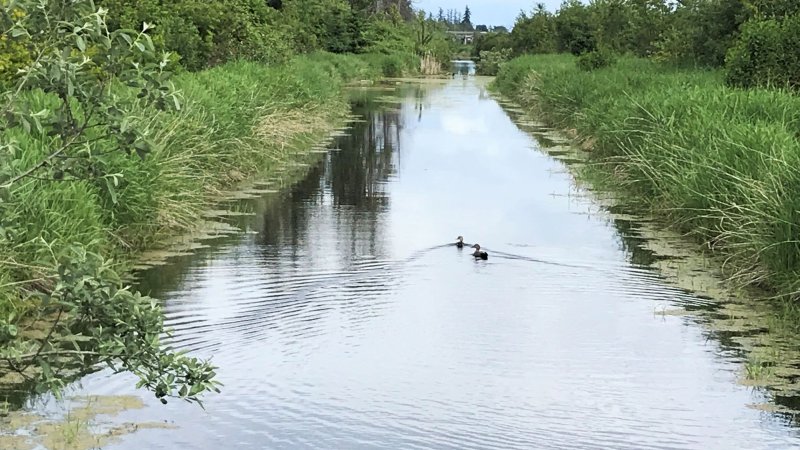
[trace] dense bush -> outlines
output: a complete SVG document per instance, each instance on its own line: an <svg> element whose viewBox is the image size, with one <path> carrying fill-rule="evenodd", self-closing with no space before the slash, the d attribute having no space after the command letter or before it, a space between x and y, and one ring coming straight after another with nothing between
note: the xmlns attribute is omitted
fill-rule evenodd
<svg viewBox="0 0 800 450"><path fill-rule="evenodd" d="M741 36L735 46L728 52L726 64L726 79L729 84L742 87L767 86L796 89L800 87L800 26L800 13L779 19L751 20L744 25Z"/></svg>
<svg viewBox="0 0 800 450"><path fill-rule="evenodd" d="M481 51L480 55L480 59L477 65L476 72L480 75L495 76L505 62L506 63L511 57L511 49L506 48L495 51Z"/></svg>
<svg viewBox="0 0 800 450"><path fill-rule="evenodd" d="M497 51L503 49L512 48L511 34L507 32L491 32L483 35L478 35L473 44L471 56L476 57L480 57L480 53L483 51Z"/></svg>
<svg viewBox="0 0 800 450"><path fill-rule="evenodd" d="M605 50L595 50L597 51L588 52L581 55L576 59L576 64L578 68L584 71L590 71L612 65L614 63L615 59L614 55L609 51Z"/></svg>
<svg viewBox="0 0 800 450"><path fill-rule="evenodd" d="M22 9L18 7L14 7L7 3L7 0L0 0L0 29L4 31L0 35L0 87L10 82L16 74L18 70L28 64L31 60L31 40L26 36L12 34L11 30L16 20L21 17L25 16L26 12Z"/></svg>
<svg viewBox="0 0 800 450"><path fill-rule="evenodd" d="M529 13L521 12L509 37L515 55L549 53L569 53L579 55L602 48L615 53L657 58L663 61L685 65L718 67L725 64L727 52L732 49L728 59L734 59L731 78L741 85L763 85L765 76L770 82L787 83L786 77L777 72L790 73L794 68L772 61L782 57L780 51L793 59L797 53L797 46L792 46L792 37L797 35L795 18L800 12L800 2L792 0L684 0L677 2L662 0L598 0L587 2L576 0L565 0L556 12L549 11L540 3ZM478 55L486 44L479 39L474 54ZM744 32L746 42L739 42L739 36ZM763 66L768 73L760 73Z"/></svg>
<svg viewBox="0 0 800 450"><path fill-rule="evenodd" d="M295 43L282 13L257 0L223 0L211 2L199 0L181 0L173 2L164 2L129 0L102 0L98 2L113 12L110 25L113 28L141 29L143 22L154 24L153 40L163 49L180 55L181 65L190 70L197 70L241 58L271 63L288 61L294 51Z"/></svg>
<svg viewBox="0 0 800 450"><path fill-rule="evenodd" d="M278 2L266 2L262 0L176 0L168 2L153 0L97 0L112 12L109 22L111 29L127 28L140 30L144 22L154 25L153 40L159 48L176 54L184 68L194 71L241 59L273 64L285 62L298 53L307 53L320 50L337 53L428 54L442 61L448 60L454 49L436 21L410 13L408 0L394 0L376 5L372 2L343 0L285 0ZM417 31L424 28L424 40L420 40Z"/></svg>

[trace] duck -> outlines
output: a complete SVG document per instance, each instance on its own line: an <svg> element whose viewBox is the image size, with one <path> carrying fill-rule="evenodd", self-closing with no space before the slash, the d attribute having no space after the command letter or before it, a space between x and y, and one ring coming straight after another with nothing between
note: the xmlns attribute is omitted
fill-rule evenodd
<svg viewBox="0 0 800 450"><path fill-rule="evenodd" d="M489 259L488 258L488 253L485 251L481 251L480 248L481 248L479 244L475 244L470 248L474 248L475 250L473 254L474 257L477 258L485 260Z"/></svg>
<svg viewBox="0 0 800 450"><path fill-rule="evenodd" d="M463 238L462 236L458 236L455 244L457 248L463 248L464 245Z"/></svg>

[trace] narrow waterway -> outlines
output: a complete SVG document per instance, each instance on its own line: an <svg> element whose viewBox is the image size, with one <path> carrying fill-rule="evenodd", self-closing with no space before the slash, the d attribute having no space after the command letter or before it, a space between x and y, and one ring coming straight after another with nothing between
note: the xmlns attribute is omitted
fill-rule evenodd
<svg viewBox="0 0 800 450"><path fill-rule="evenodd" d="M704 308L712 302L672 286L639 258L622 230L577 188L562 164L541 150L537 139L520 129L485 88L485 80L460 75L450 80L403 84L353 92L354 113L360 117L301 182L289 190L231 206L244 213L228 220L243 232L207 243L210 247L143 274L142 289L165 301L167 324L175 329L174 343L202 356L212 356L224 388L205 400L205 409L175 401L163 406L145 392L133 391L131 377L101 372L85 377L72 394L141 395L149 406L120 414L120 420L169 423L171 428L138 430L107 449L257 449L290 448L350 449L465 448L789 449L800 443L796 429L781 416L750 407L764 401L761 393L738 382L742 375L742 362L690 317L656 313L674 307ZM477 260L451 244L458 234L489 251L488 261Z"/></svg>

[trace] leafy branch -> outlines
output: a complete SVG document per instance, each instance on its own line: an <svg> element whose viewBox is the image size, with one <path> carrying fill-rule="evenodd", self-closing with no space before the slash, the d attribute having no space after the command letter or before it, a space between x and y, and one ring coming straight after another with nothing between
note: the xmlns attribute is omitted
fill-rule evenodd
<svg viewBox="0 0 800 450"><path fill-rule="evenodd" d="M25 244L19 224L25 221L7 206L25 200L17 197L26 181L69 181L104 178L106 182L97 184L97 189L108 189L109 197L116 201L114 186L125 173L104 173L107 161L120 155L144 157L153 149L146 133L138 124L141 111L180 109L179 98L170 81L172 55L157 54L145 23L140 31L121 29L110 32L106 24L107 10L96 8L92 0L9 0L0 2L2 36L30 49L31 59L0 97L0 240L12 247ZM138 386L151 390L165 403L168 396L199 403L202 393L219 390L213 365L164 345L161 340L165 333L160 302L126 288L108 261L78 244L59 249L50 248L54 261L51 268L37 268L38 275L17 287L30 296L47 331L38 337L20 332L20 319L13 314L0 318L0 360L7 370L19 373L40 392L52 391L58 394L65 384L64 373L78 373L99 364L118 372L131 372L139 378ZM14 136L25 135L45 144L40 148L22 148Z"/></svg>

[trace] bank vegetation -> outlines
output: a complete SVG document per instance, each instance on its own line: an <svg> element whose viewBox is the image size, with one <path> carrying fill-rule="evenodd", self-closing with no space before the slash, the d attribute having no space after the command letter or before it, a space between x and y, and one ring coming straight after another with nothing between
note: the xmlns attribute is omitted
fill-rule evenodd
<svg viewBox="0 0 800 450"><path fill-rule="evenodd" d="M205 392L219 389L213 365L162 345L163 323L159 301L133 292L120 280L138 253L197 225L199 214L220 191L258 174L266 176L282 165L304 157L314 141L322 138L348 112L343 93L347 83L442 70L454 47L441 26L403 0L380 2L357 0L225 0L221 1L79 0L72 1L0 0L0 88L3 110L0 119L0 378L17 381L32 392L59 392L75 372L99 364L132 373L161 400L173 397L197 402Z"/></svg>
<svg viewBox="0 0 800 450"><path fill-rule="evenodd" d="M500 62L495 86L505 94L520 101L556 127L573 130L606 182L626 191L645 208L693 239L724 262L725 273L740 287L755 287L792 304L800 297L800 169L800 100L797 95L800 52L797 42L800 6L794 1L693 0L676 4L654 0L598 0L587 5L567 0L555 14L540 8L520 17L511 34L486 37L480 47L491 41L517 58Z"/></svg>

